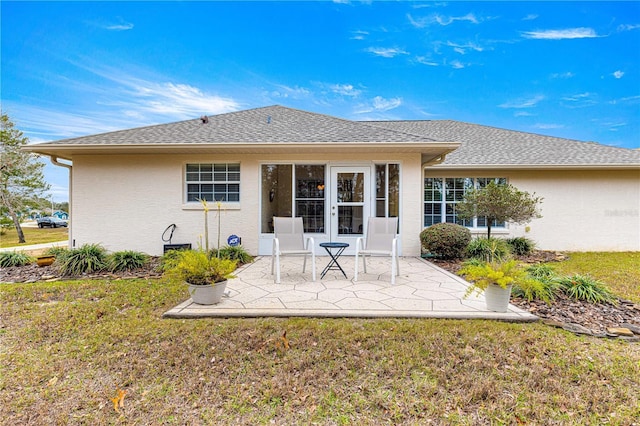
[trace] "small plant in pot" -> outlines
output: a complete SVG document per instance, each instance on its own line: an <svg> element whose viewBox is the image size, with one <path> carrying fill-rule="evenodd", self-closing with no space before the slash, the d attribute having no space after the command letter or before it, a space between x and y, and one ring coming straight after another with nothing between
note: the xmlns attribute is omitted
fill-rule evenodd
<svg viewBox="0 0 640 426"><path fill-rule="evenodd" d="M163 260L163 268L167 275L181 280L185 282L189 285L189 292L194 303L206 305L219 303L226 288L227 279L232 278L237 265L236 261L211 257L207 252L200 250L181 250L179 251L172 251L166 254Z"/></svg>
<svg viewBox="0 0 640 426"><path fill-rule="evenodd" d="M511 260L504 262L494 262L490 263L476 260L477 261L468 262L458 273L471 283L467 290L465 297L469 296L473 293L480 294L484 292L488 310L499 312L507 312L512 286L522 280L526 278L526 272L520 268L515 260Z"/></svg>

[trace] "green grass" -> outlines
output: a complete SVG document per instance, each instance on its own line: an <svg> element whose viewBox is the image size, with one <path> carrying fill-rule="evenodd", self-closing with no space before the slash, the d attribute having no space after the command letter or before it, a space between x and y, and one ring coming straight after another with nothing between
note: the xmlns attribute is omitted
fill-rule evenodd
<svg viewBox="0 0 640 426"><path fill-rule="evenodd" d="M0 417L8 424L293 424L429 424L581 424L633 424L640 415L640 345L614 340L583 337L539 324L516 324L488 321L389 319L221 319L175 320L161 319L161 314L188 297L186 287L171 280L77 281L27 284L3 284L0 288L1 323L0 332ZM127 390L123 409L116 413L111 400L119 388ZM283 350L281 335L286 330L291 349Z"/></svg>
<svg viewBox="0 0 640 426"><path fill-rule="evenodd" d="M570 259L556 263L549 263L558 274L567 275L589 275L597 280L602 282L615 294L623 298L640 303L640 252L573 252L568 254Z"/></svg>
<svg viewBox="0 0 640 426"><path fill-rule="evenodd" d="M22 244L18 243L17 231L13 227L7 230L6 234L0 236L0 248L13 247L20 248L20 246L27 245L54 242L63 241L68 238L68 228L33 228L21 227L25 236L26 243Z"/></svg>

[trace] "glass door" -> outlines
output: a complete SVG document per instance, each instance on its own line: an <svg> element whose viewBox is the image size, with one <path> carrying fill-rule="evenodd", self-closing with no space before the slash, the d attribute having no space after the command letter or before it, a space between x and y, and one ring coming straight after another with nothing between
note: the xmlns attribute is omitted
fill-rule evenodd
<svg viewBox="0 0 640 426"><path fill-rule="evenodd" d="M354 252L357 238L364 236L366 222L371 213L370 199L371 195L370 175L371 171L369 167L331 167L331 198L330 207L331 241L350 243L349 252Z"/></svg>

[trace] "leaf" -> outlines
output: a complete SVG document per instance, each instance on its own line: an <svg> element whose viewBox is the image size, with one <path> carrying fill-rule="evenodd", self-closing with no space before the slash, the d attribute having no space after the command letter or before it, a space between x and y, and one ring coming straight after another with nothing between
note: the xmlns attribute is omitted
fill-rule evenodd
<svg viewBox="0 0 640 426"><path fill-rule="evenodd" d="M111 398L112 403L113 401L114 409L117 413L121 411L119 409L124 407L124 398L127 392L128 391L118 388L117 391L117 395L113 398Z"/></svg>

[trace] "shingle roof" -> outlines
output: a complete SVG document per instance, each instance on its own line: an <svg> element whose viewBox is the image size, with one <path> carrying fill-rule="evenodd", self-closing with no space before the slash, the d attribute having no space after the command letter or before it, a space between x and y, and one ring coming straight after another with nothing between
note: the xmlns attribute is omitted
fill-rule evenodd
<svg viewBox="0 0 640 426"><path fill-rule="evenodd" d="M640 150L635 150L608 146L592 142L585 142L510 130L450 120L426 120L424 121L377 121L368 123L390 129L423 136L437 140L457 141L462 143L458 149L447 155L441 166L445 167L464 166L468 167L475 166L582 166L599 165L603 166L624 165L640 165Z"/></svg>
<svg viewBox="0 0 640 426"><path fill-rule="evenodd" d="M453 150L459 141L462 146L447 155L445 161L437 167L486 167L490 166L517 167L566 167L584 166L591 167L640 166L640 151L503 129L449 120L397 121L352 121L277 105L211 116L206 124L197 119L61 140L28 146L27 150L55 156L62 149L69 151L99 148L111 152L118 147L133 147L144 150L160 146L192 149L198 147L246 145L256 147L280 146L285 150L287 145L306 146L357 146L361 144L363 148L375 145L391 144L397 149L413 146L435 155Z"/></svg>
<svg viewBox="0 0 640 426"><path fill-rule="evenodd" d="M351 121L325 115L278 106L265 107L223 114L208 117L208 123L204 124L198 119L131 129L50 142L40 145L114 145L177 144L192 145L199 144L272 143L371 143L381 142L414 143L433 142L422 135L404 133L399 130L388 129L380 126L373 126L363 122Z"/></svg>

